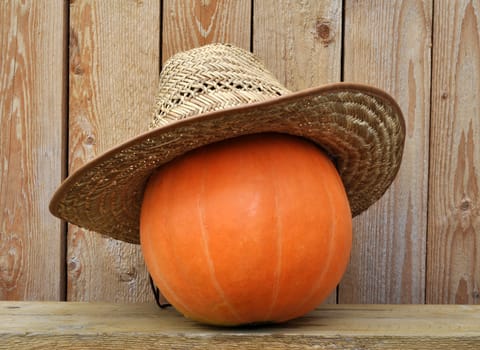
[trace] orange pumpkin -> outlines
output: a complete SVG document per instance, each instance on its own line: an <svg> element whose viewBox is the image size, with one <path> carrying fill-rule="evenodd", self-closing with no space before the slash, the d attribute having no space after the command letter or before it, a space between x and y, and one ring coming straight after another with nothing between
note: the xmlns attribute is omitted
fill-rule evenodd
<svg viewBox="0 0 480 350"><path fill-rule="evenodd" d="M347 266L351 245L351 213L343 184L331 160L313 144L300 138L278 134L257 134L220 142L197 149L163 166L152 176L147 185L141 210L140 227L141 245L147 267L154 281L168 300L187 317L209 324L228 325L285 321L302 315L319 305L334 289L340 280Z"/></svg>

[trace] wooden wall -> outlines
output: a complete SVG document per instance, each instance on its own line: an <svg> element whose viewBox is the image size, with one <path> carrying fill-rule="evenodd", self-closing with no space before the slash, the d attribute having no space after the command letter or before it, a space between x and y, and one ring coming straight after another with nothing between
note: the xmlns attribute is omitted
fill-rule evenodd
<svg viewBox="0 0 480 350"><path fill-rule="evenodd" d="M366 83L383 88L397 99L406 117L407 131L406 148L400 173L386 195L365 213L354 219L354 241L350 265L336 293L329 298L329 303L480 303L480 0L304 0L96 0L10 0L0 2L0 300L152 301L147 275L139 247L109 239L61 222L48 214L47 205L52 194L64 176L115 144L146 130L152 107L161 64L175 52L213 42L230 42L255 52L288 88L295 90L341 80Z"/></svg>

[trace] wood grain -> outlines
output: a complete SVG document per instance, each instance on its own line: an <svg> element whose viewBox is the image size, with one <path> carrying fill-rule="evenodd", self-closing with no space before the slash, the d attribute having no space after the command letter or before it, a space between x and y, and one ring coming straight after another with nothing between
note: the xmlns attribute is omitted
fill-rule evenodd
<svg viewBox="0 0 480 350"><path fill-rule="evenodd" d="M70 171L74 170L103 151L148 129L159 72L160 7L158 1L101 1L77 0L70 3L70 34L69 159ZM68 279L67 300L96 300L124 302L153 300L140 247L106 238L92 232L87 232L71 225L68 234L67 273Z"/></svg>
<svg viewBox="0 0 480 350"><path fill-rule="evenodd" d="M344 81L365 83L377 86L392 94L399 103L406 119L407 131L404 155L400 171L392 186L383 197L365 213L354 219L354 239L350 266L339 289L339 302L344 303L423 303L425 298L425 269L429 141L431 42L432 0L379 1L375 0L363 1L345 0Z"/></svg>
<svg viewBox="0 0 480 350"><path fill-rule="evenodd" d="M342 1L317 1L265 0L254 2L253 50L265 63L268 69L288 88L294 91L327 83L340 81L341 73ZM336 293L332 293L326 303L336 303Z"/></svg>
<svg viewBox="0 0 480 350"><path fill-rule="evenodd" d="M34 348L77 349L124 349L128 348L143 349L287 349L471 349L477 349L480 342L480 306L438 305L329 305L286 324L258 327L228 328L208 327L186 319L173 310L159 310L153 305L139 304L61 303L0 302L0 349L30 349Z"/></svg>
<svg viewBox="0 0 480 350"><path fill-rule="evenodd" d="M64 291L63 256L64 239L60 222L49 214L47 207L49 199L62 177L63 161L62 148L66 100L65 54L66 50L65 6L63 1L40 2L32 1L0 1L0 8L0 209L0 299L25 300L62 300Z"/></svg>
<svg viewBox="0 0 480 350"><path fill-rule="evenodd" d="M480 166L480 54L480 1L442 1L436 1L433 54L432 107L429 219L427 292L427 303L480 303Z"/></svg>
<svg viewBox="0 0 480 350"><path fill-rule="evenodd" d="M162 56L163 62L177 52L186 50L215 42L230 43L248 50L250 49L250 36L251 4L251 0L187 0L183 1L171 0L163 0L163 29Z"/></svg>

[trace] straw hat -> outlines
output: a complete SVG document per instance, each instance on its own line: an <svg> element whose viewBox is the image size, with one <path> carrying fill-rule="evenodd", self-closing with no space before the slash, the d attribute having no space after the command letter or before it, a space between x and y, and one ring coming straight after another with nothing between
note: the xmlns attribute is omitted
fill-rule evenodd
<svg viewBox="0 0 480 350"><path fill-rule="evenodd" d="M155 112L148 131L110 150L86 164L63 182L51 199L50 210L54 215L80 226L131 243L139 243L139 214L145 185L150 175L163 164L189 151L207 144L242 135L266 132L275 132L296 135L313 141L334 160L347 192L353 216L358 215L381 197L393 180L399 168L403 151L405 127L401 109L387 93L369 86L346 83L330 84L293 93L282 86L253 54L237 47L220 44L213 44L174 55L165 65L161 74Z"/></svg>

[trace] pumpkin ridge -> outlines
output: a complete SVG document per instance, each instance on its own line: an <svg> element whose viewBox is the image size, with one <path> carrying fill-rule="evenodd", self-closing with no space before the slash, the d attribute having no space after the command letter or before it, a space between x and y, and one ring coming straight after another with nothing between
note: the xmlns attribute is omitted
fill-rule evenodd
<svg viewBox="0 0 480 350"><path fill-rule="evenodd" d="M265 321L269 320L271 316L278 299L280 289L280 285L282 266L282 233L283 227L281 221L281 216L279 212L278 188L278 184L274 173L270 167L270 171L272 182L274 198L274 213L275 223L277 234L277 259L274 286L271 305L264 319Z"/></svg>
<svg viewBox="0 0 480 350"><path fill-rule="evenodd" d="M211 256L209 247L208 242L208 229L205 223L205 214L204 207L201 202L204 197L205 189L205 168L204 168L201 175L201 181L199 195L197 198L197 208L200 221L200 231L201 233L203 246L207 263L213 285L218 294L223 300L228 309L231 313L237 320L240 323L242 323L242 319L235 310L233 306L228 300L216 276L215 269Z"/></svg>
<svg viewBox="0 0 480 350"><path fill-rule="evenodd" d="M332 255L327 254L327 260L324 267L309 292L302 302L298 303L296 310L290 313L285 319L289 319L299 314L302 314L304 312L299 312L316 294L322 286L326 273L330 270L330 268L333 257ZM327 189L324 182L320 181L321 185L324 189L324 193L327 193L328 203L327 207L331 210L330 216L336 218L337 218L336 207L333 202L331 193L329 189ZM332 251L332 247L334 243L335 239L332 239L336 226L336 219L331 221L330 226L328 231L329 235L328 243L328 247L327 251ZM327 297L328 295L324 296Z"/></svg>

